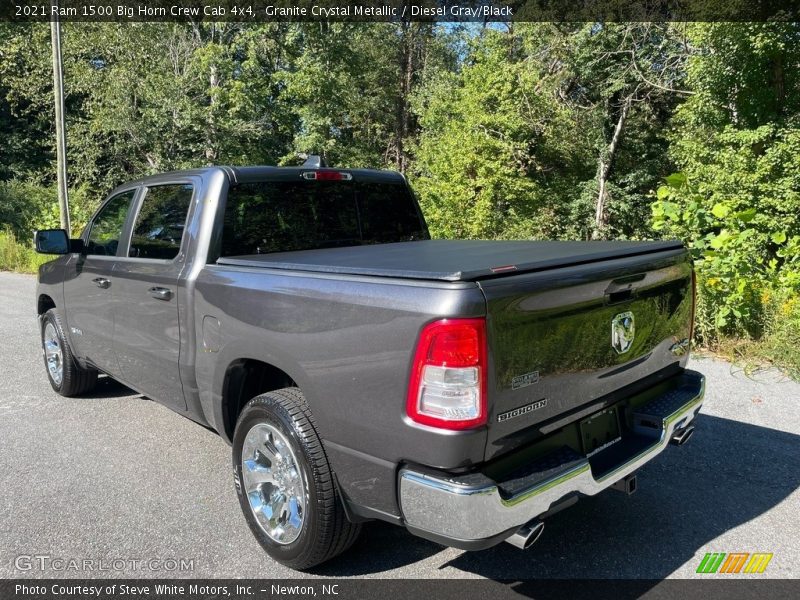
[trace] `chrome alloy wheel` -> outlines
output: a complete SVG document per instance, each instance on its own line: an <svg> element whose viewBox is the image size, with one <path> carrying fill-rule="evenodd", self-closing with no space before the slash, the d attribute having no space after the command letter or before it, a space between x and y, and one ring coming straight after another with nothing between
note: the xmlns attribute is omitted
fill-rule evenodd
<svg viewBox="0 0 800 600"><path fill-rule="evenodd" d="M296 540L300 534L303 526L307 502L307 486L305 478L288 440L276 427L267 423L258 423L251 428L245 438L241 454L243 483L253 515L261 528L272 540L279 544L288 544Z"/></svg>
<svg viewBox="0 0 800 600"><path fill-rule="evenodd" d="M43 345L46 363L49 374L52 380L57 386L61 384L63 377L63 354L57 333L53 324L49 321L45 327Z"/></svg>

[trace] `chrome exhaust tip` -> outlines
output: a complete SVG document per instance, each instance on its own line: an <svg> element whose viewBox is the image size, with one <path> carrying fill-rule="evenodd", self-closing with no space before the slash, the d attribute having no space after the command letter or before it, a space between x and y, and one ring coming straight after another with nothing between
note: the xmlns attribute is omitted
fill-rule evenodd
<svg viewBox="0 0 800 600"><path fill-rule="evenodd" d="M520 549L525 550L531 546L538 540L542 533L544 528L544 523L538 520L534 520L522 526L519 530L506 539L505 541Z"/></svg>
<svg viewBox="0 0 800 600"><path fill-rule="evenodd" d="M670 443L674 445L680 446L684 444L690 439L693 434L694 430L694 425L689 425L675 432L671 438Z"/></svg>

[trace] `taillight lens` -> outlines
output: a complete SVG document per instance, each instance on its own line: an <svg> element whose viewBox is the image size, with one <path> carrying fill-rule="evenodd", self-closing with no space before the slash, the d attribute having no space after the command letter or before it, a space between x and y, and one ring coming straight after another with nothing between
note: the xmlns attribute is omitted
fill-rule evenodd
<svg viewBox="0 0 800 600"><path fill-rule="evenodd" d="M422 330L412 366L407 403L407 415L418 423L446 429L458 430L482 426L487 420L486 381L487 365L486 328L484 319L445 319L428 324Z"/></svg>

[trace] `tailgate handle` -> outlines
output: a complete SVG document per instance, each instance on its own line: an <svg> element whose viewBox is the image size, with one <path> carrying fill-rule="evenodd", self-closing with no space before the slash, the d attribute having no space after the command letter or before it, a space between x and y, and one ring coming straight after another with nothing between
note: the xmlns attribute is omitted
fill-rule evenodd
<svg viewBox="0 0 800 600"><path fill-rule="evenodd" d="M646 274L642 273L619 278L612 281L605 291L606 304L610 305L625 302L633 299L635 292L633 285L635 282L643 280Z"/></svg>

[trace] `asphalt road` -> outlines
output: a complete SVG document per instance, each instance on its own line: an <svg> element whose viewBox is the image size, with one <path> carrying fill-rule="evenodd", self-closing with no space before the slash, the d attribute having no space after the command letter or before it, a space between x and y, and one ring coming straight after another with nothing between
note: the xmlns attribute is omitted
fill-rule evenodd
<svg viewBox="0 0 800 600"><path fill-rule="evenodd" d="M233 489L228 446L215 435L107 378L89 398L61 399L49 387L42 362L34 306L34 277L2 273L0 277L0 556L0 577L173 576L216 577L298 577L296 573L270 561L255 541L242 518ZM505 544L483 552L468 553L415 538L402 529L380 523L368 524L354 549L309 575L396 578L645 578L694 577L697 566L706 552L773 552L767 573L771 577L800 577L800 385L769 372L751 378L727 362L698 358L691 365L707 375L708 395L691 442L680 448L670 448L639 472L639 491L630 498L612 491L582 501L550 519L541 540L525 553ZM76 558L110 565L114 559L190 559L193 571L149 571L136 566L96 573L72 570L52 560ZM20 556L47 555L47 568L28 570L16 558Z"/></svg>

